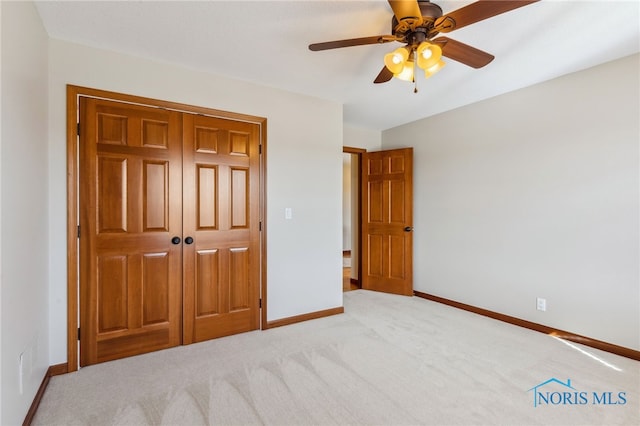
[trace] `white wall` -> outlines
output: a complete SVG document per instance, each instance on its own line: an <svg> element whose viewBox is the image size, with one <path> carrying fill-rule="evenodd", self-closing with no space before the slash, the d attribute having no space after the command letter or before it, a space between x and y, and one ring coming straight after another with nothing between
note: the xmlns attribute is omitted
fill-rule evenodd
<svg viewBox="0 0 640 426"><path fill-rule="evenodd" d="M33 4L21 2L0 2L1 13L2 101L1 184L1 226L2 230L1 249L1 293L1 346L2 362L1 399L2 413L0 423L4 425L21 424L49 365L48 348L48 285L47 126L47 37ZM21 353L23 357L22 392L20 392L19 360Z"/></svg>
<svg viewBox="0 0 640 426"><path fill-rule="evenodd" d="M639 55L635 55L590 69L383 132L382 141L384 149L414 144L415 290L428 293L638 350L640 346L639 239ZM536 311L536 297L547 298L547 312Z"/></svg>
<svg viewBox="0 0 640 426"><path fill-rule="evenodd" d="M382 135L380 131L353 126L345 123L343 128L344 146L365 149L368 151L376 151L381 149Z"/></svg>
<svg viewBox="0 0 640 426"><path fill-rule="evenodd" d="M50 130L51 232L51 365L66 361L66 233L65 91L66 83L258 116L267 118L267 201L268 321L342 306L341 212L342 148L343 144L342 106L336 103L219 77L207 73L50 39ZM284 209L292 208L292 220L285 220Z"/></svg>

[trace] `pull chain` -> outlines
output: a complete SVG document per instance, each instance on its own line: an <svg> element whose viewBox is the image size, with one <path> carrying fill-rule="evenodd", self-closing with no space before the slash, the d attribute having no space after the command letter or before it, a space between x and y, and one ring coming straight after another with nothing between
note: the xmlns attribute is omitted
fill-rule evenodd
<svg viewBox="0 0 640 426"><path fill-rule="evenodd" d="M417 61L417 52L415 51L413 52L414 56L414 61L413 66L414 68L413 73L414 91L414 93L418 93L418 91L416 75L417 65L416 67Z"/></svg>

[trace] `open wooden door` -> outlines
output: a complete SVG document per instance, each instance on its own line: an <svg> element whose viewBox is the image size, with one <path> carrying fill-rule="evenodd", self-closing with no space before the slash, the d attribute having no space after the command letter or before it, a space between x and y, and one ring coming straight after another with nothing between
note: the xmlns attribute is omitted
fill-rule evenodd
<svg viewBox="0 0 640 426"><path fill-rule="evenodd" d="M362 265L360 278L363 289L406 295L413 295L412 252L413 221L412 182L413 168L412 164L413 148L363 153L361 168L362 220L362 230L361 255Z"/></svg>

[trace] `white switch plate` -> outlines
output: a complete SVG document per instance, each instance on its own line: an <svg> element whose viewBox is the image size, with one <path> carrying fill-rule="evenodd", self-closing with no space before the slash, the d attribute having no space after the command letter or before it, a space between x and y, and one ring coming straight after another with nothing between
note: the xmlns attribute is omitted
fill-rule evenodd
<svg viewBox="0 0 640 426"><path fill-rule="evenodd" d="M546 311L546 299L538 297L536 300L536 304L537 310L542 311Z"/></svg>
<svg viewBox="0 0 640 426"><path fill-rule="evenodd" d="M18 361L19 362L18 367L18 374L19 384L18 382L19 388L19 394L22 395L23 393L23 375L24 371L23 370L24 356L24 352L20 353Z"/></svg>
<svg viewBox="0 0 640 426"><path fill-rule="evenodd" d="M285 208L285 219L289 220L292 219L292 208Z"/></svg>

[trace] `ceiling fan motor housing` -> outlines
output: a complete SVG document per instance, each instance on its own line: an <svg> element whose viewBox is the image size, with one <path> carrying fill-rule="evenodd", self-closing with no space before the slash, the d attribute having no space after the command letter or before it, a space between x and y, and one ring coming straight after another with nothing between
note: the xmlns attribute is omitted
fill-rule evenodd
<svg viewBox="0 0 640 426"><path fill-rule="evenodd" d="M429 1L425 0L418 0L418 4L423 17L426 20L431 20L436 21L434 20L442 16L442 10L440 6Z"/></svg>
<svg viewBox="0 0 640 426"><path fill-rule="evenodd" d="M414 48L427 39L427 31L424 27L419 27L414 31L410 33L406 36L406 43Z"/></svg>
<svg viewBox="0 0 640 426"><path fill-rule="evenodd" d="M404 38L406 42L412 44L416 40L412 40L414 31L426 34L433 28L435 20L443 16L442 7L427 0L418 0L418 4L423 20L423 24L411 31L411 30L401 26L398 28L399 22L394 14L391 25L393 35ZM436 34L430 34L430 36L434 36ZM419 43L425 39L423 39L418 42ZM421 38L419 35L417 37Z"/></svg>

